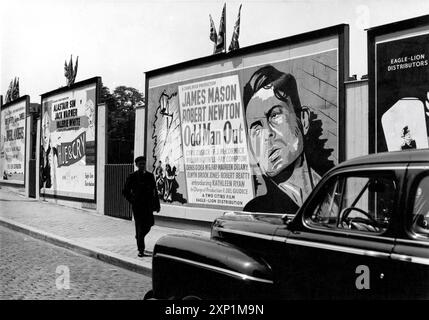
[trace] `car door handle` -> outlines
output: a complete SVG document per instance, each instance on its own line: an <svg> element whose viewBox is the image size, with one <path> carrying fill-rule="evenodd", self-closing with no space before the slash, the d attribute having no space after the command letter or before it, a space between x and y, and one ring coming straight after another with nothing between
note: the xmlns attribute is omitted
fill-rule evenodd
<svg viewBox="0 0 429 320"><path fill-rule="evenodd" d="M411 262L412 260L412 258L410 256L406 255L397 254L393 253L392 255L391 253L391 258L394 260L404 261L407 262Z"/></svg>

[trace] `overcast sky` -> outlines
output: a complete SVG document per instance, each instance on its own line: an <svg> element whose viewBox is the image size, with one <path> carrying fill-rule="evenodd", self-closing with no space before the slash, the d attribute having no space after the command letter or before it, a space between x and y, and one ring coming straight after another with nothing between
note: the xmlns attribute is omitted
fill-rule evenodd
<svg viewBox="0 0 429 320"><path fill-rule="evenodd" d="M423 0L246 0L239 1L209 0L69 0L0 0L0 92L4 97L10 81L16 76L20 78L20 95L31 95L31 102L40 102L39 95L65 85L64 61L70 59L70 55L79 56L79 67L76 82L95 76L101 76L104 84L112 90L119 85L131 86L143 91L144 85L143 72L212 54L213 44L209 39L209 14L211 14L218 30L222 6L226 1L227 47L230 41L239 6L242 2L239 45L243 47L342 23L350 24L350 74L362 75L367 73L366 44L366 28L423 15L429 14L429 1Z"/></svg>

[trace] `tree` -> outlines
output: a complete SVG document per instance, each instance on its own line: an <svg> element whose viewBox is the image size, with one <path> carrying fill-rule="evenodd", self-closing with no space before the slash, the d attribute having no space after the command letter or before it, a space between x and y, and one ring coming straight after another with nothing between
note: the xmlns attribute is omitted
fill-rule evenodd
<svg viewBox="0 0 429 320"><path fill-rule="evenodd" d="M134 157L133 153L134 149L135 113L135 107L143 104L144 98L143 94L134 88L125 86L119 86L114 89L113 93L110 92L109 88L102 86L102 100L106 105L108 112L108 127L107 131L108 143L108 156L107 163L111 164L118 163L133 163Z"/></svg>

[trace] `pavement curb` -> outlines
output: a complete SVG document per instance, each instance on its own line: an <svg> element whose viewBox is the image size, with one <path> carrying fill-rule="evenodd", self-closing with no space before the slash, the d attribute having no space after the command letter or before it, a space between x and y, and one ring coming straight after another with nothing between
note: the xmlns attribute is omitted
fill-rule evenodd
<svg viewBox="0 0 429 320"><path fill-rule="evenodd" d="M23 233L37 239L45 241L50 243L99 260L125 269L151 277L152 272L152 268L151 266L152 260L148 261L141 261L133 259L114 253L82 243L81 242L72 240L40 230L36 228L25 225L6 218L0 217L0 225L4 226L15 231Z"/></svg>

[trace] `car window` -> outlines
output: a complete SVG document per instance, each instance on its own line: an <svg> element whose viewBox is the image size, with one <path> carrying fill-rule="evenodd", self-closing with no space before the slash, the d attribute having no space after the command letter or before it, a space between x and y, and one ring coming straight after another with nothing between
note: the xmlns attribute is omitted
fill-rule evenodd
<svg viewBox="0 0 429 320"><path fill-rule="evenodd" d="M313 226L331 229L342 230L349 230L354 232L373 233L382 233L387 230L394 208L396 189L396 184L393 175L379 174L359 174L351 176L349 175L338 176L327 182L327 186L322 190L320 199L307 222Z"/></svg>
<svg viewBox="0 0 429 320"><path fill-rule="evenodd" d="M413 210L411 228L412 232L413 232L419 236L429 239L429 175L421 179L416 189L415 193Z"/></svg>
<svg viewBox="0 0 429 320"><path fill-rule="evenodd" d="M329 181L322 189L319 193L325 196L318 203L310 219L310 223L311 223L331 229L336 227L337 222L338 210L338 205L340 201L341 190L341 186L337 177Z"/></svg>

